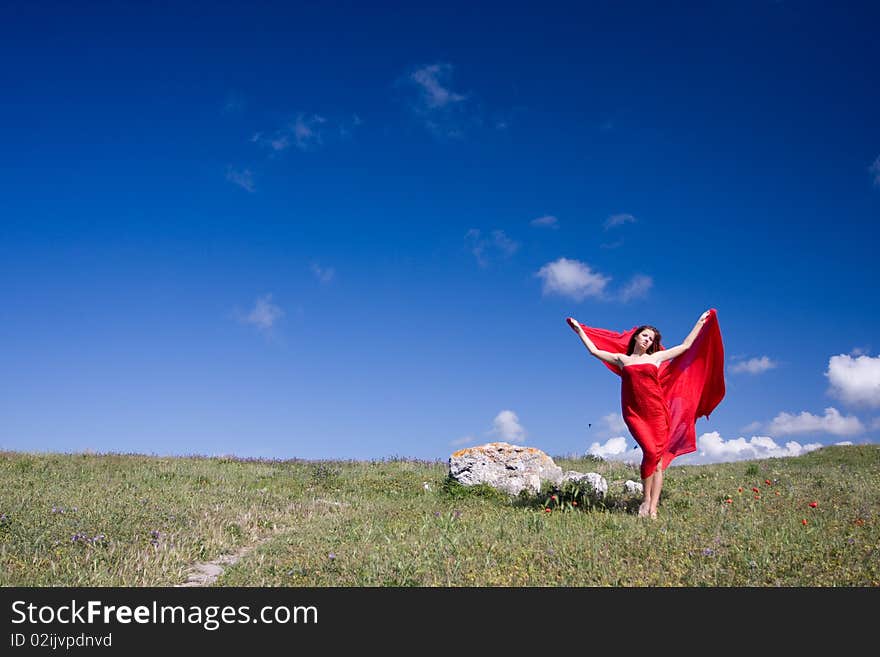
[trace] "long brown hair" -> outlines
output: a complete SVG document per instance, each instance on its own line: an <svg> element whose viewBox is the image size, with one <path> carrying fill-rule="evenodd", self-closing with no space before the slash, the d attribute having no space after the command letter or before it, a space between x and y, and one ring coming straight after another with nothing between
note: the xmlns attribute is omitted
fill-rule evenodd
<svg viewBox="0 0 880 657"><path fill-rule="evenodd" d="M627 355L632 355L634 350L635 342L637 338L643 330L648 329L654 332L654 341L645 353L652 354L661 348L661 334L658 329L650 325L642 325L635 330L629 341L627 349Z"/></svg>

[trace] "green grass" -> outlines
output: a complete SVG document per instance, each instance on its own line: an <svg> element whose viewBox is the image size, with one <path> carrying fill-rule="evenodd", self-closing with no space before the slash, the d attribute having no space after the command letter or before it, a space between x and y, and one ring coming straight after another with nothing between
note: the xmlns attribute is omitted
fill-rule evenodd
<svg viewBox="0 0 880 657"><path fill-rule="evenodd" d="M222 574L215 586L443 586L878 586L880 577L880 445L826 447L800 457L696 466L673 466L667 471L658 521L639 518L634 513L638 500L623 496L623 481L639 478L636 468L592 459L554 458L563 469L601 473L610 483L605 503L545 512L546 495L510 499L487 488L467 488L448 484L446 463L399 459L376 461L274 461L227 458L179 458L126 455L0 453L0 586L170 586L184 582L192 565L245 550L244 556Z"/></svg>

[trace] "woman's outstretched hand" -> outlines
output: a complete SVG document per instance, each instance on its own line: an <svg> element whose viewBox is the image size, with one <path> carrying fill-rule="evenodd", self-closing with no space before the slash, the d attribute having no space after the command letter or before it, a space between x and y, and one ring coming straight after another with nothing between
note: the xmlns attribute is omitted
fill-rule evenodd
<svg viewBox="0 0 880 657"><path fill-rule="evenodd" d="M578 331L580 330L580 323L572 317L568 317L566 320L570 327L575 330Z"/></svg>
<svg viewBox="0 0 880 657"><path fill-rule="evenodd" d="M711 311L707 310L700 317L698 321L699 324L703 324L708 320Z"/></svg>

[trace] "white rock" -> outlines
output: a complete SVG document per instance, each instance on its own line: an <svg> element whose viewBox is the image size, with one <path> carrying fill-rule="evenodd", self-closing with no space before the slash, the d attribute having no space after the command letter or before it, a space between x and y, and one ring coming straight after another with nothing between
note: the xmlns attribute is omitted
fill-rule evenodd
<svg viewBox="0 0 880 657"><path fill-rule="evenodd" d="M643 484L632 480L628 480L624 482L624 492L627 494L636 494L643 495Z"/></svg>
<svg viewBox="0 0 880 657"><path fill-rule="evenodd" d="M567 481L571 481L588 488L590 496L596 499L602 499L606 496L608 489L608 485L606 479L599 474L594 472L586 473L582 473L575 471L567 471L563 476L563 482Z"/></svg>
<svg viewBox="0 0 880 657"><path fill-rule="evenodd" d="M542 482L548 481L555 485L562 481L562 469L544 452L536 448L514 445L504 442L492 442L480 446L463 449L452 454L449 460L449 475L463 485L485 484L513 495L518 495L523 489L536 494L541 491Z"/></svg>

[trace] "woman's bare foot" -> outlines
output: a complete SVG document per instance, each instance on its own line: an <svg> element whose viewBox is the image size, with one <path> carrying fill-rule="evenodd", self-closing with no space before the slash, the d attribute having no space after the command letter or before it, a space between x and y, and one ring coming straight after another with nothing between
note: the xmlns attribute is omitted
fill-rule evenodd
<svg viewBox="0 0 880 657"><path fill-rule="evenodd" d="M638 512L638 517L648 517L649 513L649 506L647 502L643 502L639 507Z"/></svg>
<svg viewBox="0 0 880 657"><path fill-rule="evenodd" d="M649 511L649 517L652 519L657 519L658 516L657 511L656 509L653 509Z"/></svg>

